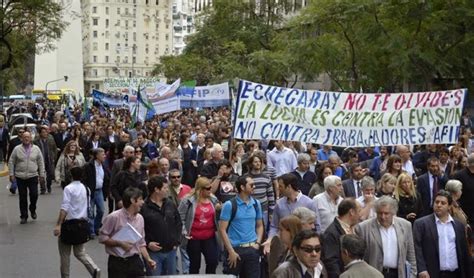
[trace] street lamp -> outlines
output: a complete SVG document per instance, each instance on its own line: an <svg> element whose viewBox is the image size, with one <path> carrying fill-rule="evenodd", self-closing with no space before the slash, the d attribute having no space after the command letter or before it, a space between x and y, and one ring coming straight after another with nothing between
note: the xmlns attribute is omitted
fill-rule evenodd
<svg viewBox="0 0 474 278"><path fill-rule="evenodd" d="M47 82L45 88L45 99L47 95L48 85L51 83L63 80L66 82L68 81L68 77L66 74L63 78L52 80Z"/></svg>

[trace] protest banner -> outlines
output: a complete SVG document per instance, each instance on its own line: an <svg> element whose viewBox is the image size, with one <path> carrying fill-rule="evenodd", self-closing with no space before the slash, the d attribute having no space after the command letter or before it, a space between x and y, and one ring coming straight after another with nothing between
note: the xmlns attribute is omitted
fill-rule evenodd
<svg viewBox="0 0 474 278"><path fill-rule="evenodd" d="M195 87L193 91L183 93L180 95L181 107L184 108L198 108L226 106L229 106L231 98L230 99L229 87L228 83L222 83L220 84L204 86L199 86Z"/></svg>
<svg viewBox="0 0 474 278"><path fill-rule="evenodd" d="M234 138L243 139L269 139L295 141L345 147L356 147L427 144L445 144L456 143L458 139L460 120L467 89L412 93L378 93L374 94L331 92L312 90L304 90L278 87L240 80L234 115Z"/></svg>
<svg viewBox="0 0 474 278"><path fill-rule="evenodd" d="M170 85L166 84L160 83L155 84L155 92L151 94L147 94L148 101L152 104L156 114L161 114L175 111L181 109L179 96L177 96L176 91L180 85L180 78Z"/></svg>
<svg viewBox="0 0 474 278"><path fill-rule="evenodd" d="M102 104L109 107L121 107L126 104L126 101L124 100L124 96L120 95L115 95L107 94L97 90L93 89L92 94L93 100Z"/></svg>

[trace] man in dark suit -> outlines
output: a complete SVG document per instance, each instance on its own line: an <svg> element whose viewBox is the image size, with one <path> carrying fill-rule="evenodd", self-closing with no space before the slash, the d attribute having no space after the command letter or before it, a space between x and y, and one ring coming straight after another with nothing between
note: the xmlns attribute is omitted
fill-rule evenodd
<svg viewBox="0 0 474 278"><path fill-rule="evenodd" d="M4 116L0 115L0 162L7 162L7 149L9 138L9 133L8 129L5 125L5 120Z"/></svg>
<svg viewBox="0 0 474 278"><path fill-rule="evenodd" d="M414 240L417 263L418 277L423 278L472 278L472 272L465 233L465 229L462 223L457 220L453 219L449 213L453 201L452 196L447 192L442 190L437 193L435 198L433 207L434 213L416 220L413 227Z"/></svg>
<svg viewBox="0 0 474 278"><path fill-rule="evenodd" d="M340 246L340 239L342 235L353 233L353 227L359 222L360 216L360 206L356 200L352 198L346 198L338 205L338 215L325 231L322 237L322 243L323 241L321 258L328 272L328 277L338 278L340 274L344 271L344 265L341 259Z"/></svg>
<svg viewBox="0 0 474 278"><path fill-rule="evenodd" d="M104 164L106 157L105 150L102 148L97 148L92 151L92 159L84 165L84 177L82 181L90 190L90 205L92 212L96 216L92 219L90 219L90 232L92 239L97 235L102 223L102 219L105 211L104 202L109 193L110 174L107 168Z"/></svg>
<svg viewBox="0 0 474 278"><path fill-rule="evenodd" d="M116 159L113 164L110 176L110 184L116 184L115 181L115 177L116 179L118 173L122 170L125 159L133 156L135 151L133 147L128 145L126 146L125 146L122 153L123 157L119 159ZM109 209L109 213L113 211L114 209L114 201L111 194L110 193L107 197L109 200L108 205Z"/></svg>
<svg viewBox="0 0 474 278"><path fill-rule="evenodd" d="M427 162L427 166L428 172L418 177L417 182L417 186L416 188L420 195L422 200L423 211L422 216L424 216L433 213L433 204L434 198L439 190L444 189L447 181L445 176L440 175L440 170L439 159L433 156L429 158Z"/></svg>
<svg viewBox="0 0 474 278"><path fill-rule="evenodd" d="M361 165L359 164L355 164L351 169L351 179L350 179L343 181L343 185L345 197L352 197L357 198L361 196L362 196L362 185L361 187L362 178L364 177L365 173Z"/></svg>
<svg viewBox="0 0 474 278"><path fill-rule="evenodd" d="M58 153L60 154L63 151L66 144L72 138L71 134L67 131L67 125L65 122L61 122L59 125L59 132L55 134L54 133L54 138L56 145L60 150Z"/></svg>

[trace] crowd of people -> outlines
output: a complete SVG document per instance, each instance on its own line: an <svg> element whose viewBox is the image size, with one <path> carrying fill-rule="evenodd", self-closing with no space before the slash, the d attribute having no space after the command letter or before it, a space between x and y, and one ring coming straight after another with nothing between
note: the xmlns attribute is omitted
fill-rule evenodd
<svg viewBox="0 0 474 278"><path fill-rule="evenodd" d="M144 122L135 122L126 109L111 109L104 113L94 108L86 120L79 107L71 111L71 116L49 109L38 110L36 106L31 106L30 111L38 122L38 133L33 140L30 129L20 129L16 139L9 140L4 118L0 118L0 147L3 159L8 162L12 195L18 189L21 223L37 218L36 209L38 194L51 194L53 181L61 185L64 197L54 235L61 236L61 224L67 219L87 218L89 222L89 237L104 244L108 259L107 269L109 277L139 277L147 275L196 274L202 272L214 275L219 264L223 264L223 273L251 277L473 277L471 263L474 252L471 227L474 220L474 142L471 138L471 127L463 121L458 143L453 145L387 146L360 148L342 148L297 142L258 140L236 140L232 138L231 111L227 108L184 110L154 117ZM85 251L84 244L69 246L59 239L58 247L61 255L61 277L69 277L69 257L72 247L76 257L84 264L93 277L99 277L100 271ZM137 242L119 241L115 235L129 224L142 236ZM202 255L205 260L205 269L200 271Z"/></svg>

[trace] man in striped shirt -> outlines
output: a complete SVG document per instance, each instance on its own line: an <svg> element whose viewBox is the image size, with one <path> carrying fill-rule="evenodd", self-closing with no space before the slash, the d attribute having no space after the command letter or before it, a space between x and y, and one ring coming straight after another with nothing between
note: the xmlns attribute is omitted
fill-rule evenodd
<svg viewBox="0 0 474 278"><path fill-rule="evenodd" d="M248 176L252 178L254 182L255 186L254 191L252 197L260 201L262 208L263 219L265 227L265 231L268 231L269 215L272 215L275 202L275 196L274 192L271 178L266 174L262 172L264 165L262 159L256 155L252 155L248 161L249 172Z"/></svg>

